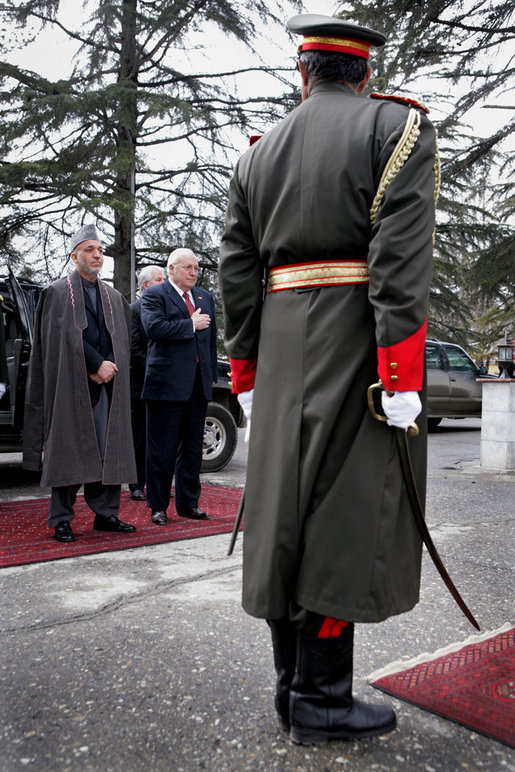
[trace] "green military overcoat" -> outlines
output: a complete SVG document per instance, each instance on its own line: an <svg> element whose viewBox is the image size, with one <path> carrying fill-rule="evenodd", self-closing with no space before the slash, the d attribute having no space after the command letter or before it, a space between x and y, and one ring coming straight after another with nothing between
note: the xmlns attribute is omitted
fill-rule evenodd
<svg viewBox="0 0 515 772"><path fill-rule="evenodd" d="M419 598L421 545L403 485L392 429L372 418L367 406L367 386L377 381L377 348L398 344L424 327L432 269L435 187L435 131L424 113L416 116L418 128L409 132L387 185L377 201L381 178L406 128L411 105L362 97L343 84L324 82L315 86L308 99L248 150L238 162L232 181L220 258L220 284L224 303L226 346L231 359L257 360L246 490L243 555L243 606L250 615L273 619L287 615L292 602L320 614L357 622L376 622L412 608ZM271 267L325 260L367 259L370 283L310 289L292 289L263 295L263 279ZM426 440L424 431L410 443L421 496L425 489Z"/></svg>
<svg viewBox="0 0 515 772"><path fill-rule="evenodd" d="M107 485L136 481L136 474L130 414L130 338L131 328L130 307L121 294L101 281L99 286L105 325L111 337L114 358L118 371L113 380L104 461L100 458L88 386L88 376L84 355L82 334L87 322L81 278L76 270L67 278L62 278L45 288L38 303L25 400L23 462L26 469L42 469L41 485L62 486L102 480Z"/></svg>

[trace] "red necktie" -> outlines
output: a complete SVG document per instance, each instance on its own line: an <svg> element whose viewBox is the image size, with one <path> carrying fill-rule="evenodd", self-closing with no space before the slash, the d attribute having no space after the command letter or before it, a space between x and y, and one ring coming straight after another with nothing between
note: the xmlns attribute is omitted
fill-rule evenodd
<svg viewBox="0 0 515 772"><path fill-rule="evenodd" d="M187 292L183 293L183 298L184 300L190 315L190 317L192 316L195 310L195 309L190 299L190 298Z"/></svg>
<svg viewBox="0 0 515 772"><path fill-rule="evenodd" d="M195 310L195 309L190 299L190 298L187 292L183 293L183 298L185 302L187 308L191 317ZM199 360L198 353L197 356L196 361L198 362Z"/></svg>

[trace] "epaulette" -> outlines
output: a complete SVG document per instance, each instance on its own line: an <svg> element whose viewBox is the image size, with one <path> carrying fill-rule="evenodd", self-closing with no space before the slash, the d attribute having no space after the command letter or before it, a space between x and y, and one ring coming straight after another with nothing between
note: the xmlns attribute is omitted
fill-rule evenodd
<svg viewBox="0 0 515 772"><path fill-rule="evenodd" d="M391 95L380 93L371 93L369 98L387 100L394 101L398 103L404 104L415 107L420 109L427 114L430 112L428 107L421 102L416 100L412 98L395 95Z"/></svg>

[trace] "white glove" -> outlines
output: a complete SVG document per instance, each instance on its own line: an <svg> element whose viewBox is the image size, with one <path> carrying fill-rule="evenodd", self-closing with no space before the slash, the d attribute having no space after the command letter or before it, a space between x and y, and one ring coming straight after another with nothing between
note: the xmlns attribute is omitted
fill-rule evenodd
<svg viewBox="0 0 515 772"><path fill-rule="evenodd" d="M251 419L254 389L243 392L237 395L238 401L242 408L244 413L247 420L247 424L245 436L244 441L248 444L250 433Z"/></svg>
<svg viewBox="0 0 515 772"><path fill-rule="evenodd" d="M390 397L385 390L381 395L382 408L387 418L387 424L393 426L407 430L421 412L422 405L417 391L396 392Z"/></svg>

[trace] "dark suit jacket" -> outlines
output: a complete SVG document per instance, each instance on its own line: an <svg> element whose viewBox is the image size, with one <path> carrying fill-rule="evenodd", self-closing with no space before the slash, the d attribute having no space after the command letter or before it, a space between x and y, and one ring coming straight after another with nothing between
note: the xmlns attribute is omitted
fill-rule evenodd
<svg viewBox="0 0 515 772"><path fill-rule="evenodd" d="M141 397L141 393L143 388L146 364L148 341L148 337L143 326L141 318L141 299L140 299L131 304L131 363L130 367L131 373L131 396L135 398Z"/></svg>
<svg viewBox="0 0 515 772"><path fill-rule="evenodd" d="M149 339L145 377L142 395L143 399L185 401L191 397L193 390L197 368L197 356L200 369L204 393L207 400L212 399L212 385L217 379L217 341L215 309L213 296L205 290L194 287L192 291L195 302L195 308L210 315L211 321L209 328L195 332L188 310L183 299L168 280L164 283L148 288L142 296L141 307L142 322Z"/></svg>

